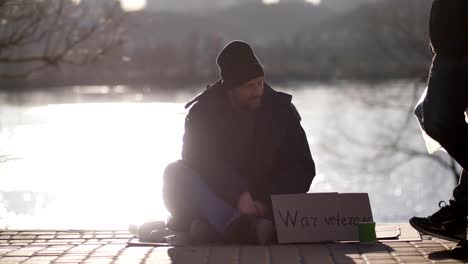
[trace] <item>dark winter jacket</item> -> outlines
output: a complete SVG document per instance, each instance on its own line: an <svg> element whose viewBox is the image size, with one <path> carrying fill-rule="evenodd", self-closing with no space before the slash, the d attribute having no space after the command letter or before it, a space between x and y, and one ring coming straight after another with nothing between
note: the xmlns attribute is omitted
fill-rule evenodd
<svg viewBox="0 0 468 264"><path fill-rule="evenodd" d="M430 22L430 29L429 27L432 51L436 54L453 57L462 57L468 55L468 0L433 0Z"/></svg>
<svg viewBox="0 0 468 264"><path fill-rule="evenodd" d="M194 104L186 118L182 157L205 181L215 192L232 206L236 206L239 196L242 192L249 191L253 195L254 199L269 202L271 194L306 193L315 175L315 165L311 155L305 133L300 124L300 116L291 102L292 96L281 92L276 91L266 84L262 106L258 111L242 113L231 106L228 96L219 81L215 86L207 89L204 93L188 103L186 107Z"/></svg>

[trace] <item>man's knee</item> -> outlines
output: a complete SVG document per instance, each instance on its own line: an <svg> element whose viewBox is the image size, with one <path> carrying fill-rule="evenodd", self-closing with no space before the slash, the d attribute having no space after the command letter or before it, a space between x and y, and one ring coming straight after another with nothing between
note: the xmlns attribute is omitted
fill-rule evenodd
<svg viewBox="0 0 468 264"><path fill-rule="evenodd" d="M174 162L167 165L164 171L163 176L163 180L164 184L169 184L173 185L171 183L178 181L178 178L181 178L181 175L183 175L182 170L183 170L182 166L182 161L179 160L179 161Z"/></svg>
<svg viewBox="0 0 468 264"><path fill-rule="evenodd" d="M175 211L177 211L180 206L180 199L181 187L183 180L184 175L182 170L183 170L181 161L177 161L167 165L164 171L163 176L163 186L162 190L163 200L166 207L173 215Z"/></svg>
<svg viewBox="0 0 468 264"><path fill-rule="evenodd" d="M169 196L173 193L177 193L181 191L185 186L189 185L189 183L192 179L190 178L195 177L194 173L182 160L178 160L178 161L171 163L165 168L163 176L163 194L165 199L169 194Z"/></svg>
<svg viewBox="0 0 468 264"><path fill-rule="evenodd" d="M163 189L162 187L163 200L167 210L173 215L191 216L195 214L189 204L194 194L193 190L196 189L199 184L200 178L195 171L186 164L183 160L179 160L168 165L165 169L163 176Z"/></svg>
<svg viewBox="0 0 468 264"><path fill-rule="evenodd" d="M169 164L165 169L163 176L163 199L166 204L168 208L176 206L176 207L184 202L184 194L189 192L189 188L191 188L198 179L196 174L184 161L180 160ZM177 206L175 204L179 204Z"/></svg>

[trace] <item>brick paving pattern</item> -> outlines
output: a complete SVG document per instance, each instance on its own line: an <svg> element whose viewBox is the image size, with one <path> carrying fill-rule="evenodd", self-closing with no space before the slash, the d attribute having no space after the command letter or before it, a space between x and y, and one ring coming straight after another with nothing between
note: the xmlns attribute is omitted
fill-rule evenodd
<svg viewBox="0 0 468 264"><path fill-rule="evenodd" d="M152 263L156 264L173 263L204 263L208 264L219 263L246 264L250 263L267 264L285 263L290 264L324 264L328 263L345 264L351 263L374 264L409 263L468 263L468 261L459 261L449 258L447 250L453 247L455 243L423 235L423 240L419 242L391 242L366 244L360 243L335 243L261 246L202 246L180 247L151 247L147 246L127 247L128 242L135 239L128 231L19 231L5 230L0 232L0 263L21 263L34 264L57 263L87 263L91 264L124 263Z"/></svg>

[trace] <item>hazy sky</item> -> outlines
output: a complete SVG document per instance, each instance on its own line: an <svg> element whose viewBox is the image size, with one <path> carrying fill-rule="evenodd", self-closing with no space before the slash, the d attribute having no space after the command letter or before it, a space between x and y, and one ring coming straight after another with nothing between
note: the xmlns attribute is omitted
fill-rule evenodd
<svg viewBox="0 0 468 264"><path fill-rule="evenodd" d="M144 7L146 3L146 0L121 0L122 5L124 9L129 11L132 10L136 10L140 9ZM266 3L275 3L279 2L279 0L262 0ZM320 3L321 0L307 0L305 1L310 2L316 4Z"/></svg>

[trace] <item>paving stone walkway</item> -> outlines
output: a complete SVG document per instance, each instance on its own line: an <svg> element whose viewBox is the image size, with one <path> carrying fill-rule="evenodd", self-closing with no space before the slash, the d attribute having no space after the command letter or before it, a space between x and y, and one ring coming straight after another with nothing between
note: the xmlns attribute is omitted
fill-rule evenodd
<svg viewBox="0 0 468 264"><path fill-rule="evenodd" d="M449 258L447 250L455 245L455 243L423 235L423 240L419 242L391 242L366 244L360 243L336 243L289 245L257 246L205 246L183 247L150 247L146 246L128 247L127 243L135 238L127 231L84 231L74 230L62 231L0 230L0 263L28 263L32 264L59 263L94 263L98 264L113 263L183 263L196 264L200 263L265 264L275 263L300 264L324 264L331 263L342 264L355 263L370 264L413 263L468 263L468 259L464 261L459 261Z"/></svg>

